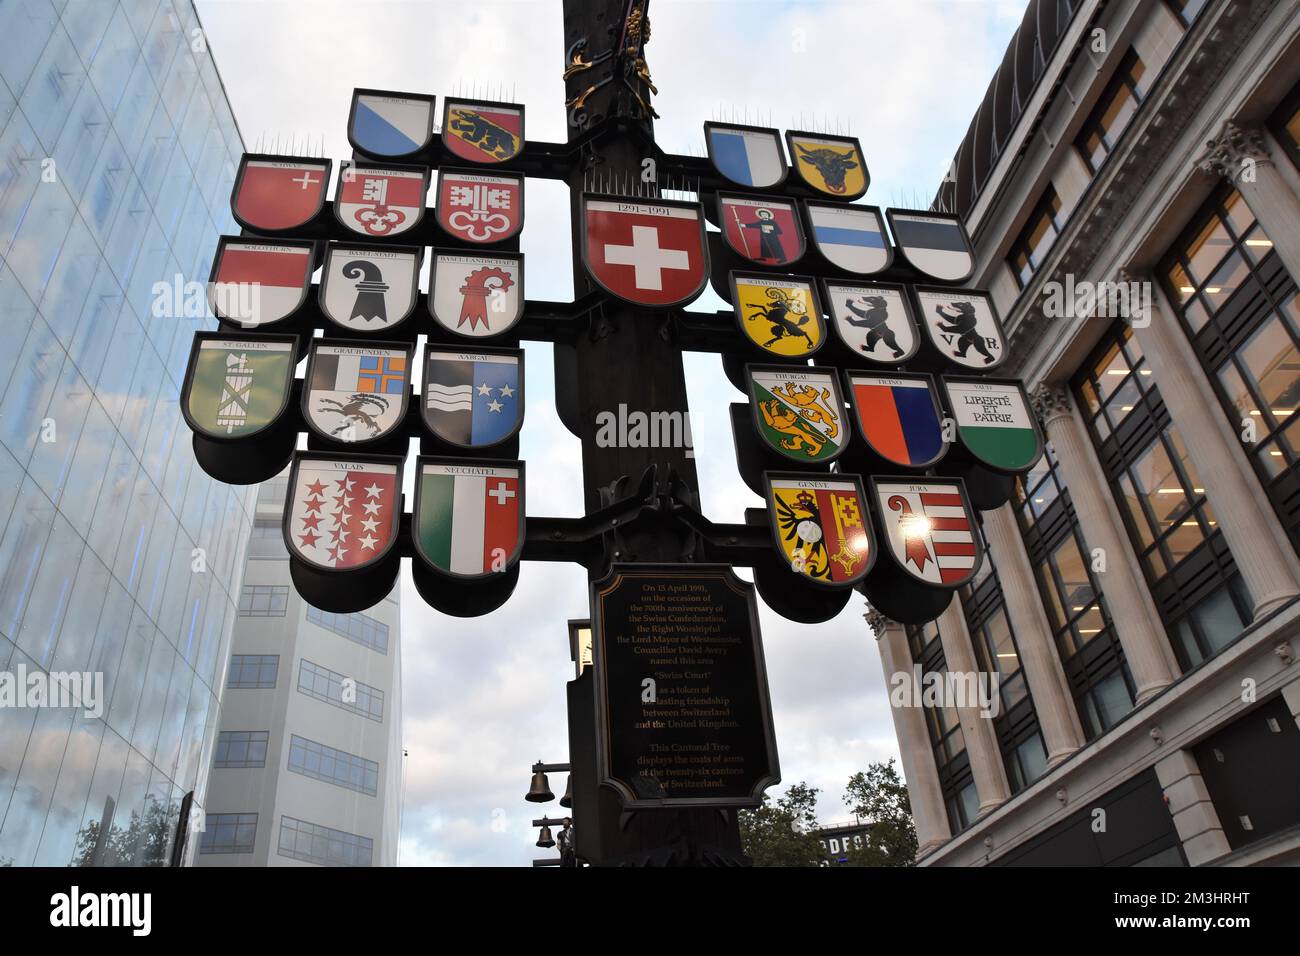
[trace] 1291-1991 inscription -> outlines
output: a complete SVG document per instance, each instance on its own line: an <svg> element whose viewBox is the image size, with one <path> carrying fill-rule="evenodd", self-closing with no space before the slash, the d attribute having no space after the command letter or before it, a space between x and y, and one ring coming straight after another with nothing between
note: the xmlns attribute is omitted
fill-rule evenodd
<svg viewBox="0 0 1300 956"><path fill-rule="evenodd" d="M594 662L599 713L598 751L602 781L618 789L626 806L755 806L765 788L780 780L752 586L738 579L727 566L624 566L593 587Z"/></svg>

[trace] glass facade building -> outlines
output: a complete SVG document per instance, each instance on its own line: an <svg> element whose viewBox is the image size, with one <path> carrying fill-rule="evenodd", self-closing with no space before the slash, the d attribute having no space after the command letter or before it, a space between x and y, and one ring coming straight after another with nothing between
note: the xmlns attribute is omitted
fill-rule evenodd
<svg viewBox="0 0 1300 956"><path fill-rule="evenodd" d="M102 674L102 716L87 716L83 709L0 705L0 865L161 865L168 860L184 793L203 805L255 492L214 482L197 467L177 401L194 331L216 326L205 314L187 315L209 270L218 235L234 231L228 196L243 144L191 0L6 0L0 7L0 453L0 674L71 672Z"/></svg>

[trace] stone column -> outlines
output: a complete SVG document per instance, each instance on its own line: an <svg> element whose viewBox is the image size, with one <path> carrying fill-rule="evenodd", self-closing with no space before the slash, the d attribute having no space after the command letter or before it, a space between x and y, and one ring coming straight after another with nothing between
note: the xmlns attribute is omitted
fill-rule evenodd
<svg viewBox="0 0 1300 956"><path fill-rule="evenodd" d="M1009 503L997 509L982 513L984 534L995 564L1007 614L1014 632L1019 657L1032 698L1047 751L1048 767L1054 766L1084 745L1085 737L1063 669L1050 624L1044 610L1017 521Z"/></svg>
<svg viewBox="0 0 1300 956"><path fill-rule="evenodd" d="M1158 284L1149 276L1135 275L1131 278L1150 283L1154 293L1149 321L1134 324L1134 335L1140 344L1168 412L1179 433L1236 564L1254 600L1254 616L1256 620L1300 594L1294 551L1284 548L1276 532L1278 520L1251 468L1239 441L1233 441L1212 386Z"/></svg>
<svg viewBox="0 0 1300 956"><path fill-rule="evenodd" d="M918 841L918 857L950 840L952 836L936 767L933 748L925 718L924 710L919 701L911 701L909 706L894 706L891 700L891 713L900 750L901 760ZM904 627L871 608L865 617L876 638L887 689L894 674L905 674L910 683L913 664Z"/></svg>
<svg viewBox="0 0 1300 956"><path fill-rule="evenodd" d="M1076 417L1068 390L1059 385L1043 384L1034 393L1034 404L1055 452L1073 504L1081 533L1090 551L1101 550L1105 557L1105 570L1098 573L1112 625L1123 648L1137 688L1137 703L1141 703L1171 683L1178 675L1177 663L1145 584L1145 579L1110 495L1109 487L1083 425Z"/></svg>
<svg viewBox="0 0 1300 956"><path fill-rule="evenodd" d="M978 704L955 707L963 734L976 788L980 800L978 811L981 816L1004 803L1010 796L1010 788L993 724L993 716L1000 711L1000 699L991 715L982 714ZM960 597L956 594L937 622L947 670L952 673L978 675L981 670L977 662Z"/></svg>
<svg viewBox="0 0 1300 956"><path fill-rule="evenodd" d="M1207 143L1207 150L1197 161L1198 167L1205 173L1225 178L1235 186L1274 245L1274 249L1294 279L1300 282L1300 200L1275 165L1268 151L1266 137L1262 129L1240 126L1230 121L1225 123L1221 134Z"/></svg>
<svg viewBox="0 0 1300 956"><path fill-rule="evenodd" d="M1199 866L1229 853L1231 849L1191 751L1179 749L1155 764L1156 775L1163 789L1174 824L1190 866Z"/></svg>

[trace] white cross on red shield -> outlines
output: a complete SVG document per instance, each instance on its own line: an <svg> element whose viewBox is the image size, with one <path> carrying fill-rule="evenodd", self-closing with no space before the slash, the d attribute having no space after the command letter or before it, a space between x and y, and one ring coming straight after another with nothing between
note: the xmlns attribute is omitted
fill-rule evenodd
<svg viewBox="0 0 1300 956"><path fill-rule="evenodd" d="M702 212L699 204L662 200L641 200L583 195L583 261L589 275L604 291L636 305L668 307L689 303L703 291L708 273Z"/></svg>

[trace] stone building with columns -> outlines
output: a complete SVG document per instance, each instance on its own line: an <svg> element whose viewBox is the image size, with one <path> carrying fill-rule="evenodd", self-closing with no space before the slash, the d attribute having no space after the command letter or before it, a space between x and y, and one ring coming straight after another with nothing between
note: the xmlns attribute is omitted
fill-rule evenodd
<svg viewBox="0 0 1300 956"><path fill-rule="evenodd" d="M912 628L869 612L887 677L909 671L998 672L1002 707L991 720L971 708L892 708L924 865L1246 865L1300 862L1300 367L1300 5L1294 0L1032 0L933 204L964 219L978 258L973 284L990 290L1012 341L1009 374L1025 379L1048 440L1048 452L1003 508L981 514L987 562L935 623Z"/></svg>

